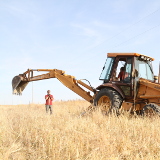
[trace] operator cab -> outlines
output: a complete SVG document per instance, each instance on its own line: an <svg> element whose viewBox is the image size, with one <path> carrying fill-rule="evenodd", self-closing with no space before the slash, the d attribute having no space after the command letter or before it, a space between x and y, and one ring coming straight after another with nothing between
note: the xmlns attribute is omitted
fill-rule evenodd
<svg viewBox="0 0 160 160"><path fill-rule="evenodd" d="M154 76L152 68L151 61L155 59L152 58L147 56L141 55L137 53L108 53L107 57L108 57L106 61L99 79L104 81L103 82L105 83L97 88L100 88L108 85L114 88L118 87L123 93L126 96L133 96L133 86L134 78L143 78L148 80L154 82Z"/></svg>
<svg viewBox="0 0 160 160"><path fill-rule="evenodd" d="M155 60L154 59L150 57L142 55L135 53L108 53L108 57L104 66L101 74L99 79L104 81L104 83L110 82L113 81L120 81L125 83L129 83L131 80L133 71L135 70L137 74L137 77L146 79L152 81L154 81L154 75L153 73L151 61Z"/></svg>
<svg viewBox="0 0 160 160"><path fill-rule="evenodd" d="M121 83L129 83L131 81L132 65L133 61L133 57L128 57L124 55L120 56L112 57L108 57L105 64L103 68L103 70L100 76L100 80L103 80L104 82L105 83L115 81L121 81Z"/></svg>

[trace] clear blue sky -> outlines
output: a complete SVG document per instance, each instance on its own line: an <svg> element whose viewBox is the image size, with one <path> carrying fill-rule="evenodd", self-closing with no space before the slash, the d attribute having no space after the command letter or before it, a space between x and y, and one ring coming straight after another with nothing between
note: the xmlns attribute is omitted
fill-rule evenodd
<svg viewBox="0 0 160 160"><path fill-rule="evenodd" d="M111 52L134 52L144 54L155 58L153 65L156 75L158 72L158 65L160 58L160 1L154 0L111 0L45 0L0 0L0 77L0 104L27 104L32 101L32 83L29 84L24 91L22 96L12 96L12 92L11 81L14 76L24 72L29 68L36 69L59 69L63 70L79 79L88 79L95 88L102 83L99 79L100 74L106 58L106 53ZM61 84L57 79L50 79L41 81L33 82L34 103L44 103L44 96L49 88L50 89L56 100L62 100L79 99L80 97Z"/></svg>

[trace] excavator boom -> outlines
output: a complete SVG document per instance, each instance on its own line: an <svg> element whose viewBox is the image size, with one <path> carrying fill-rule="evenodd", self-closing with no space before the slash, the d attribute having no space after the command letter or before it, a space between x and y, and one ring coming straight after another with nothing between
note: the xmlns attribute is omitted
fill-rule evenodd
<svg viewBox="0 0 160 160"><path fill-rule="evenodd" d="M22 74L18 74L20 75L14 77L12 81L12 84L13 94L22 94L23 91L29 82L34 81L43 80L45 79L56 78L67 87L74 92L86 100L91 103L93 102L93 96L90 95L90 92L88 92L82 88L82 86L87 89L94 93L96 92L96 90L90 86L86 84L80 80L76 80L74 76L68 75L64 73L66 72L61 70L55 69L28 69L27 71ZM42 74L40 75L34 76L34 74L33 74L35 71L40 72L47 72L46 74Z"/></svg>

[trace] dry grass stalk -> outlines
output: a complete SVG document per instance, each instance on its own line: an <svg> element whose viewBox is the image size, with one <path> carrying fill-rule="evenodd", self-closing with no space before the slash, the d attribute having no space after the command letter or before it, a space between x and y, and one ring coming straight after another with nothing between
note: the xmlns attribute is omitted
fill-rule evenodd
<svg viewBox="0 0 160 160"><path fill-rule="evenodd" d="M149 117L130 117L127 113L117 117L111 115L109 116L104 116L98 110L89 115L83 117L79 114L90 105L86 102L81 100L77 100L73 101L58 101L54 103L53 110L53 115L46 114L44 106L39 104L12 106L0 106L0 149L0 159L9 160L50 160L113 160L126 160L130 159L133 160L137 159L150 160L160 159L160 134L159 127L160 129L159 117L147 118Z"/></svg>

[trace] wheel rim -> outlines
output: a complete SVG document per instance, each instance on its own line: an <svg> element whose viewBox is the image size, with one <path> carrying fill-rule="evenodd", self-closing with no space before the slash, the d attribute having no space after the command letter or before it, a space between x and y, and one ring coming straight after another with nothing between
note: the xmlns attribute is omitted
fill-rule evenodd
<svg viewBox="0 0 160 160"><path fill-rule="evenodd" d="M111 105L111 101L109 97L107 96L102 96L98 101L98 106L100 106L101 110L107 112L110 110Z"/></svg>

